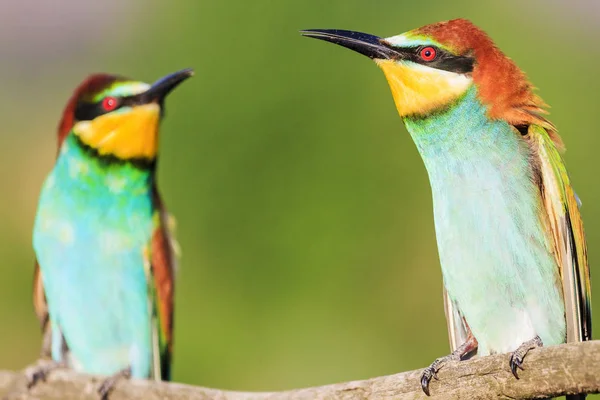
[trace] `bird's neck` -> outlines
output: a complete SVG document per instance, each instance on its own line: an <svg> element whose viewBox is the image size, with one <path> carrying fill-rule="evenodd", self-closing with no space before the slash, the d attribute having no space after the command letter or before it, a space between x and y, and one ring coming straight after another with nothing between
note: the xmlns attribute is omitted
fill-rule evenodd
<svg viewBox="0 0 600 400"><path fill-rule="evenodd" d="M475 86L471 86L463 96L445 110L425 118L404 117L404 121L424 161L433 187L446 183L451 184L458 181L471 182L478 185L486 182L484 178L476 183L472 180L480 175L478 171L510 175L522 173L528 166L529 148L518 132L505 121L489 119L487 108L480 100Z"/></svg>
<svg viewBox="0 0 600 400"><path fill-rule="evenodd" d="M145 196L150 195L154 184L155 170L154 162L148 162L144 160L122 160L112 156L101 156L93 149L82 142L71 132L62 144L59 155L52 173L56 182L60 185L78 189L79 192L100 193L105 192L109 194L133 196Z"/></svg>

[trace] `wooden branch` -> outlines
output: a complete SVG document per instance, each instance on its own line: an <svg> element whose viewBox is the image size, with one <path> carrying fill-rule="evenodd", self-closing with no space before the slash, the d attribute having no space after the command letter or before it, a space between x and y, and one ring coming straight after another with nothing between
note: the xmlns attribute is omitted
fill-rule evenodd
<svg viewBox="0 0 600 400"><path fill-rule="evenodd" d="M531 350L525 361L525 370L520 372L520 380L515 379L509 371L509 355L497 355L449 364L440 371L438 380L432 380L430 399L539 399L569 394L600 392L600 340ZM334 384L325 386L279 392L261 393L227 391L179 384L141 381L120 381L109 400L157 400L161 399L180 400L186 399L201 400L308 400L331 399L351 400L368 399L427 399L419 385L420 370L365 380ZM96 392L101 378L83 375L64 370L58 370L50 374L47 382L40 383L28 392L26 388L26 379L23 373L0 371L0 398L8 400L42 400L98 399Z"/></svg>

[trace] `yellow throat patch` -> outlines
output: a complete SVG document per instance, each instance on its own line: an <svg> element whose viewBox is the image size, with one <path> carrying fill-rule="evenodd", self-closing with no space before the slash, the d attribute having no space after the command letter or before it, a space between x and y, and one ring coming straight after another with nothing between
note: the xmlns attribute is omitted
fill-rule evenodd
<svg viewBox="0 0 600 400"><path fill-rule="evenodd" d="M80 121L73 126L73 133L78 136L82 142L98 151L99 155L113 155L123 160L137 158L155 159L158 149L158 130L160 119L160 107L155 102L134 107L126 111L111 113L100 116L90 121Z"/></svg>
<svg viewBox="0 0 600 400"><path fill-rule="evenodd" d="M383 71L388 81L398 111L401 117L412 115L425 115L445 106L463 94L472 84L472 80L469 76L422 66L418 64L411 64L399 63L393 60L374 60Z"/></svg>

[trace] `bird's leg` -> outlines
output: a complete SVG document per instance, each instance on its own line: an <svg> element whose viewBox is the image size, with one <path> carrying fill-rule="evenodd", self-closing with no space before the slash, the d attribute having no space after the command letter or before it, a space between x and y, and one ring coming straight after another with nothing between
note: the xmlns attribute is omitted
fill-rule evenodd
<svg viewBox="0 0 600 400"><path fill-rule="evenodd" d="M131 376L131 369L132 368L128 367L116 373L103 381L98 390L98 394L100 395L101 400L107 400L110 393L114 388L117 382L121 379L129 379Z"/></svg>
<svg viewBox="0 0 600 400"><path fill-rule="evenodd" d="M525 357L529 351L538 347L542 347L543 345L541 338L538 336L530 340L525 342L519 346L515 352L511 355L510 360L510 367L513 374L515 378L519 379L518 374L518 368L525 370L522 366Z"/></svg>
<svg viewBox="0 0 600 400"><path fill-rule="evenodd" d="M27 380L27 388L30 389L41 381L45 381L49 373L55 370L68 367L66 360L68 349L61 333L57 332L60 336L55 344L60 347L61 361L52 360L52 349L53 343L52 331L49 324L44 327L40 357L34 364L27 367L24 372Z"/></svg>
<svg viewBox="0 0 600 400"><path fill-rule="evenodd" d="M426 395L430 396L429 388L429 384L432 378L437 379L437 373L447 362L454 361L460 361L464 356L477 349L478 343L474 336L469 332L468 336L465 342L448 356L442 357L437 359L428 367L424 370L421 376L421 385L422 389Z"/></svg>
<svg viewBox="0 0 600 400"><path fill-rule="evenodd" d="M66 368L67 366L66 361L56 361L52 359L42 358L26 368L24 372L27 380L27 388L30 389L34 386L41 381L45 381L49 373L57 369Z"/></svg>

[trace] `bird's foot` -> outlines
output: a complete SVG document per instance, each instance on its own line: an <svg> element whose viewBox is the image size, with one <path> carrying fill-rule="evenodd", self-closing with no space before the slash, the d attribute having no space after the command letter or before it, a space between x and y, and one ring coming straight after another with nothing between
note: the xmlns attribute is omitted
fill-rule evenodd
<svg viewBox="0 0 600 400"><path fill-rule="evenodd" d="M427 396L431 395L430 394L429 387L430 382L434 377L437 381L437 373L447 362L452 361L456 361L460 360L460 356L456 355L454 352L449 355L437 359L428 367L424 370L421 376L421 385L422 389Z"/></svg>
<svg viewBox="0 0 600 400"><path fill-rule="evenodd" d="M103 381L98 390L98 393L101 399L102 400L108 400L109 394L114 388L117 382L121 379L129 379L131 376L131 368L128 367L116 373Z"/></svg>
<svg viewBox="0 0 600 400"><path fill-rule="evenodd" d="M434 377L437 381L437 372L447 363L453 361L460 361L465 356L477 348L478 344L475 338L470 333L465 343L464 343L454 351L450 355L436 359L431 365L424 370L421 376L421 381L420 381L422 389L427 396L430 396L429 384Z"/></svg>
<svg viewBox="0 0 600 400"><path fill-rule="evenodd" d="M27 381L27 388L30 389L34 386L41 381L45 381L49 373L57 369L64 368L68 367L64 361L59 362L49 359L45 359L43 358L38 360L33 364L25 368L24 374L25 374Z"/></svg>
<svg viewBox="0 0 600 400"><path fill-rule="evenodd" d="M511 355L510 360L510 367L512 372L516 379L519 379L518 374L518 369L525 370L522 366L525 357L529 351L538 347L542 347L543 345L542 341L539 336L537 336L530 340L525 342L519 346L515 352Z"/></svg>

